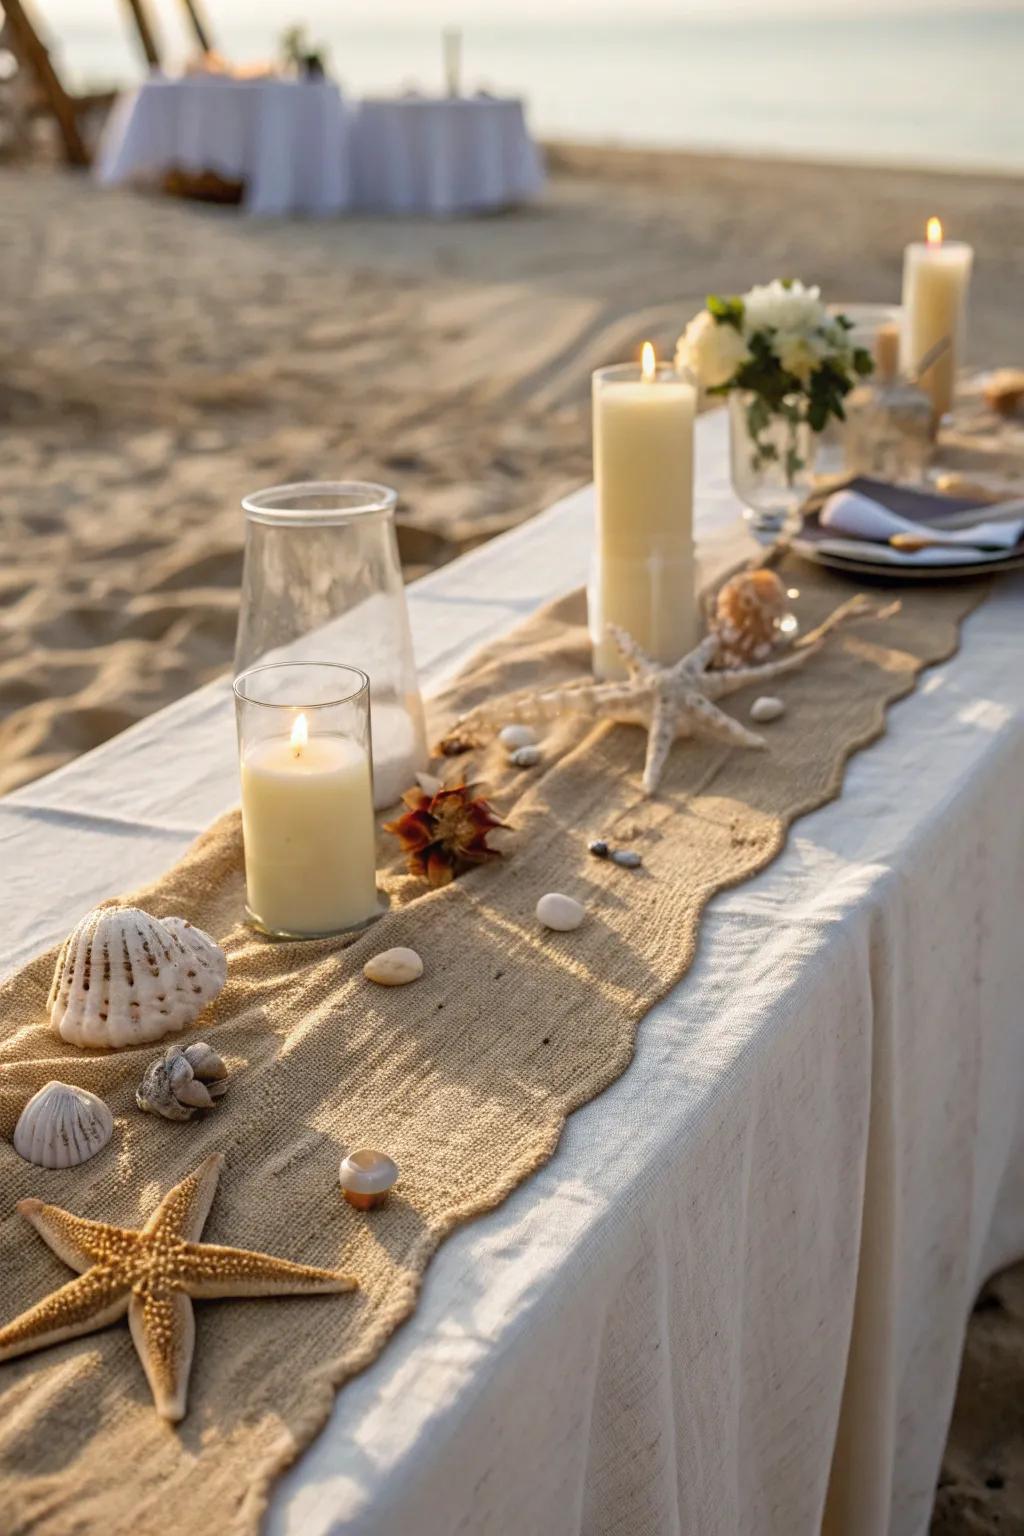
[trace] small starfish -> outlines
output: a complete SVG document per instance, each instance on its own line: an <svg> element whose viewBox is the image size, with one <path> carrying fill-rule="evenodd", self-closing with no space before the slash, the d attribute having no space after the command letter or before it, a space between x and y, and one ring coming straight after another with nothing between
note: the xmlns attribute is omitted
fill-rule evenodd
<svg viewBox="0 0 1024 1536"><path fill-rule="evenodd" d="M356 1280L344 1274L300 1265L265 1254L199 1242L218 1182L224 1158L216 1153L167 1193L141 1231L88 1220L33 1198L18 1201L17 1210L33 1224L51 1249L79 1275L0 1329L0 1361L98 1330L128 1314L130 1331L161 1417L175 1422L184 1417L195 1335L191 1298L258 1297L345 1292L357 1288Z"/></svg>
<svg viewBox="0 0 1024 1536"><path fill-rule="evenodd" d="M626 680L594 683L584 681L549 690L501 707L502 720L548 720L565 713L576 712L621 723L639 724L648 730L648 746L642 782L645 797L655 794L673 742L682 737L700 736L747 748L763 748L765 740L716 707L714 701L751 684L762 682L802 665L817 648L816 642L765 664L715 671L710 669L720 647L719 637L712 631L689 654L670 666L662 666L649 657L627 632L611 623L605 627L625 660L628 673ZM482 720L482 712L476 712L468 718ZM488 717L497 712L497 706L487 710Z"/></svg>

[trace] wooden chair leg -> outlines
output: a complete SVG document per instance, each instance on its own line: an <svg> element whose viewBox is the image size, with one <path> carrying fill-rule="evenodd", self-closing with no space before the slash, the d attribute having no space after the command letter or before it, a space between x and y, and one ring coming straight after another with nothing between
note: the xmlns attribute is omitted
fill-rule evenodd
<svg viewBox="0 0 1024 1536"><path fill-rule="evenodd" d="M42 94L60 129L67 161L74 165L89 166L90 154L79 129L73 100L64 89L47 51L24 8L22 0L1 0L15 55L21 66L32 70L37 78Z"/></svg>
<svg viewBox="0 0 1024 1536"><path fill-rule="evenodd" d="M161 63L159 48L148 12L146 0L126 0L147 62L151 67L159 68Z"/></svg>
<svg viewBox="0 0 1024 1536"><path fill-rule="evenodd" d="M210 31L202 15L199 4L199 0L182 0L201 49L205 53L213 52L213 46Z"/></svg>

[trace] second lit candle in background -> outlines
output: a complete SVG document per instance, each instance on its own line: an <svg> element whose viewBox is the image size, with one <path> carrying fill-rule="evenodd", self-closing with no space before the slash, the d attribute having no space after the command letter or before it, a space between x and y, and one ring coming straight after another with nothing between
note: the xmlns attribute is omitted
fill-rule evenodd
<svg viewBox="0 0 1024 1536"><path fill-rule="evenodd" d="M609 622L624 628L653 658L665 664L678 659L695 645L698 630L693 532L693 459L696 388L692 382L666 365L657 365L651 344L644 344L642 365L623 364L597 370L593 377L593 445L597 516L596 554L589 595L590 629L594 647L594 671L599 678L623 674L621 658L603 630Z"/></svg>

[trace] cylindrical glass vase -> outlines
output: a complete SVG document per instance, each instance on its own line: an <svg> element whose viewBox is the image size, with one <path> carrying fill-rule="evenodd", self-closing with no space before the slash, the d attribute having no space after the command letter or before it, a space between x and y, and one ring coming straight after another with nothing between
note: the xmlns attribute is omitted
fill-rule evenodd
<svg viewBox="0 0 1024 1536"><path fill-rule="evenodd" d="M606 626L620 626L654 659L666 665L682 658L696 643L698 628L693 530L693 466L696 389L689 377L669 367L621 364L597 370L593 376L593 448L597 522L595 552L588 597L594 671L599 678L623 677L626 669Z"/></svg>
<svg viewBox="0 0 1024 1536"><path fill-rule="evenodd" d="M361 927L381 913L382 904L376 888L369 678L356 668L325 663L277 663L248 670L234 684L238 732L248 917L261 930L277 937L306 938L336 935Z"/></svg>
<svg viewBox="0 0 1024 1536"><path fill-rule="evenodd" d="M246 539L235 663L235 675L264 662L330 659L359 666L371 679L373 753L376 806L395 804L427 762L425 730L394 523L395 492L385 486L361 482L310 482L271 488L245 497Z"/></svg>

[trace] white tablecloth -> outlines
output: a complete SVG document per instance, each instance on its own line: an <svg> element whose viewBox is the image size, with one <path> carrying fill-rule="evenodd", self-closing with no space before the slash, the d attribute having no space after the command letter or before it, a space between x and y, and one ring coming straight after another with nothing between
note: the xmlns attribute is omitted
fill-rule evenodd
<svg viewBox="0 0 1024 1536"><path fill-rule="evenodd" d="M346 208L350 200L350 163L347 144L348 121L337 86L326 80L240 80L212 75L171 78L154 75L133 92L119 98L104 130L95 172L105 185L157 179L171 167L194 173L211 170L228 179L245 181L244 205L251 213L263 215L332 215Z"/></svg>
<svg viewBox="0 0 1024 1536"><path fill-rule="evenodd" d="M773 867L708 906L695 967L641 1025L635 1061L617 1084L570 1119L555 1158L497 1211L451 1236L429 1268L418 1309L371 1368L339 1393L327 1429L275 1489L267 1530L282 1536L817 1536L833 1479L826 1530L861 1536L924 1536L950 1411L965 1321L981 1278L1024 1252L1024 946L1020 938L1024 860L1020 791L1024 766L1023 580L1007 576L965 625L962 650L890 711L887 736L850 762L841 800L799 821ZM90 903L158 874L236 794L234 727L227 685L204 688L64 769L0 802L0 968L8 969L65 931ZM410 590L415 646L428 685L547 599L585 579L593 500L587 491L431 576ZM738 514L727 480L724 412L698 423L698 532L712 543Z"/></svg>
<svg viewBox="0 0 1024 1536"><path fill-rule="evenodd" d="M445 215L502 208L536 197L544 182L539 153L527 130L522 103L515 99L477 98L430 99L410 97L390 100L364 100L357 106L352 135L353 183L356 206L375 211Z"/></svg>

